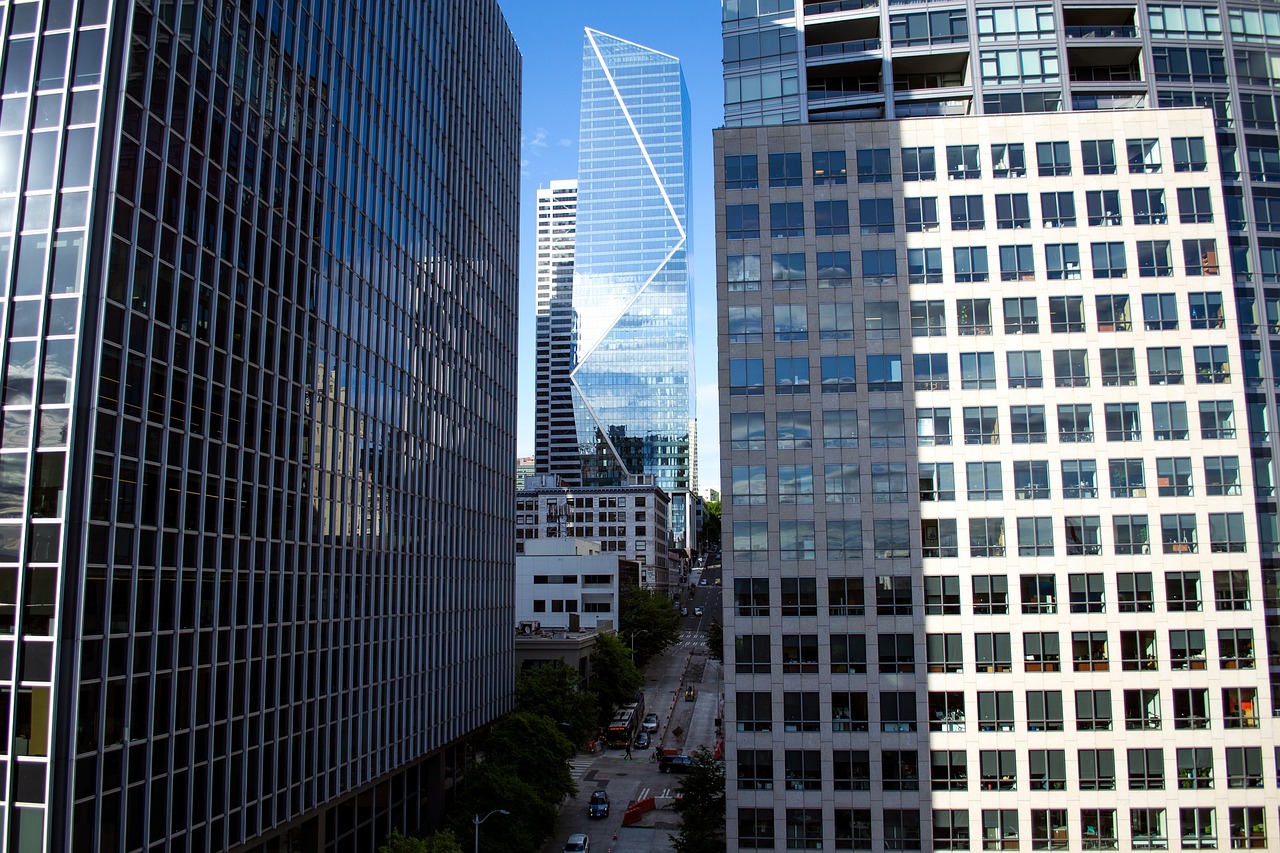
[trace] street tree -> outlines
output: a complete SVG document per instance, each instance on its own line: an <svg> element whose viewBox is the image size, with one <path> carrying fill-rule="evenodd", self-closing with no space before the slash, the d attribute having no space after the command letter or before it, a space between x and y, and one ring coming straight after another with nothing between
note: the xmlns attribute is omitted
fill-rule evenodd
<svg viewBox="0 0 1280 853"><path fill-rule="evenodd" d="M631 585L622 591L620 606L620 634L634 648L636 665L642 667L650 660L676 642L679 636L679 615L669 598L663 593Z"/></svg>
<svg viewBox="0 0 1280 853"><path fill-rule="evenodd" d="M560 731L553 718L516 710L503 715L492 724L483 741L484 757L486 761L505 765L513 769L520 779L539 788L545 800L558 804L566 797L577 795L577 787L573 780L568 762L574 753L574 746Z"/></svg>
<svg viewBox="0 0 1280 853"><path fill-rule="evenodd" d="M516 677L515 709L543 716L553 719L574 745L581 745L589 738L596 726L599 709L596 694L586 690L578 671L559 660L520 670Z"/></svg>
<svg viewBox="0 0 1280 853"><path fill-rule="evenodd" d="M630 702L643 683L643 677L632 660L630 651L616 635L597 633L591 658L591 686L598 698L602 716L610 713L614 707Z"/></svg>
<svg viewBox="0 0 1280 853"><path fill-rule="evenodd" d="M403 835L397 830L393 830L385 844L379 847L378 853L463 853L462 848L452 831L446 830L436 833L425 839L419 839Z"/></svg>
<svg viewBox="0 0 1280 853"><path fill-rule="evenodd" d="M706 631L707 642L709 649L709 656L714 659L723 663L724 657L724 643L723 626L719 621L713 620L709 625Z"/></svg>
<svg viewBox="0 0 1280 853"><path fill-rule="evenodd" d="M699 533L699 549L703 554L714 548L719 548L721 540L721 501L706 501L704 505L704 517L702 527Z"/></svg>
<svg viewBox="0 0 1280 853"><path fill-rule="evenodd" d="M725 821L726 817L725 794L725 774L723 761L715 758L704 746L692 753L694 764L683 777L678 788L678 798L674 806L681 819L679 835L672 838L677 853L723 853L726 849Z"/></svg>
<svg viewBox="0 0 1280 853"><path fill-rule="evenodd" d="M485 848L496 850L538 850L554 832L559 803L547 801L540 786L523 781L510 766L490 761L471 763L465 771L463 784L446 821L457 837L471 837L474 831L473 816L487 814L495 809L505 809L510 814L493 816L484 823L480 830Z"/></svg>

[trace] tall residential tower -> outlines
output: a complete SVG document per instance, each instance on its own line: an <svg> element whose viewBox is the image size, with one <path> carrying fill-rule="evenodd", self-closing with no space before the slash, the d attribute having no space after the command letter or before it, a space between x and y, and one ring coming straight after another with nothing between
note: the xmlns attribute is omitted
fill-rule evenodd
<svg viewBox="0 0 1280 853"><path fill-rule="evenodd" d="M512 679L515 339L520 58L495 0L384 0L378 3L43 0L0 4L0 279L3 283L3 420L0 455L0 848L16 852L374 850L393 826L412 832L427 825L463 761L463 739L509 707Z"/></svg>

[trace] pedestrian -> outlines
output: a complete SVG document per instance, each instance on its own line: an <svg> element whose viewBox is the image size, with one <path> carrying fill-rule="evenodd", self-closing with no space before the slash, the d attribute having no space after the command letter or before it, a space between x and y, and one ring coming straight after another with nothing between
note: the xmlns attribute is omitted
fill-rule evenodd
<svg viewBox="0 0 1280 853"><path fill-rule="evenodd" d="M626 759L632 759L631 742L629 738L626 744L625 751L625 755Z"/></svg>

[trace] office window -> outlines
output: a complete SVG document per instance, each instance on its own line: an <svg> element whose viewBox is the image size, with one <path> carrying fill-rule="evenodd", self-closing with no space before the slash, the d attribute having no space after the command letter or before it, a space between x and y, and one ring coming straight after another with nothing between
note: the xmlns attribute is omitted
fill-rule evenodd
<svg viewBox="0 0 1280 853"><path fill-rule="evenodd" d="M1166 225L1168 217L1163 189L1141 188L1131 190L1131 199L1133 207L1135 225Z"/></svg>
<svg viewBox="0 0 1280 853"><path fill-rule="evenodd" d="M992 405L982 407L963 407L963 423L965 445L999 444L998 409Z"/></svg>
<svg viewBox="0 0 1280 853"><path fill-rule="evenodd" d="M991 150L993 176L997 178L1004 178L1025 177L1026 173L1025 148L1024 143L992 143Z"/></svg>
<svg viewBox="0 0 1280 853"><path fill-rule="evenodd" d="M1010 406L1011 425L1010 432L1013 444L1033 444L1046 443L1046 424L1044 407L1037 405L1032 406ZM1039 387L1039 381L1027 387Z"/></svg>
<svg viewBox="0 0 1280 853"><path fill-rule="evenodd" d="M772 202L770 206L770 233L773 238L804 237L804 219L803 202Z"/></svg>
<svg viewBox="0 0 1280 853"><path fill-rule="evenodd" d="M905 422L903 409L899 408L878 409L874 408L868 411L871 443L871 447L905 447Z"/></svg>
<svg viewBox="0 0 1280 853"><path fill-rule="evenodd" d="M760 395L764 394L763 369L763 360L758 358L730 358L731 395Z"/></svg>
<svg viewBox="0 0 1280 853"><path fill-rule="evenodd" d="M735 668L737 673L769 673L771 666L771 638L766 634L761 635L738 635L735 639ZM739 709L741 719L741 703Z"/></svg>
<svg viewBox="0 0 1280 853"><path fill-rule="evenodd" d="M936 558L958 558L958 537L956 519L921 519L921 534L922 556Z"/></svg>
<svg viewBox="0 0 1280 853"><path fill-rule="evenodd" d="M995 195L997 229L1009 229L1028 228L1030 224L1029 202L1027 193L1014 193Z"/></svg>
<svg viewBox="0 0 1280 853"><path fill-rule="evenodd" d="M876 616L910 616L913 612L913 607L911 578L907 576L896 576L889 575L877 577L875 585L876 591Z"/></svg>
<svg viewBox="0 0 1280 853"><path fill-rule="evenodd" d="M1019 460L1014 462L1015 499L1020 500L1030 500L1047 499L1051 497L1050 491L1048 469L1048 462L1044 460Z"/></svg>
<svg viewBox="0 0 1280 853"><path fill-rule="evenodd" d="M865 615L864 585L861 577L834 577L828 579L828 599L830 616L860 616Z"/></svg>
<svg viewBox="0 0 1280 853"><path fill-rule="evenodd" d="M862 750L835 750L833 754L833 789L837 791L870 791L870 763L869 752Z"/></svg>
<svg viewBox="0 0 1280 853"><path fill-rule="evenodd" d="M1176 761L1179 789L1212 789L1214 785L1213 774L1214 766L1212 748L1177 748L1176 753Z"/></svg>
<svg viewBox="0 0 1280 853"><path fill-rule="evenodd" d="M999 246L1001 281L1033 281L1035 276L1034 263L1034 252L1032 245Z"/></svg>
<svg viewBox="0 0 1280 853"><path fill-rule="evenodd" d="M1126 144L1129 172L1133 174L1142 174L1159 173L1161 169L1161 162L1159 140L1152 138L1140 138L1138 139L1127 139Z"/></svg>
<svg viewBox="0 0 1280 853"><path fill-rule="evenodd" d="M1035 297L1016 297L1003 299L1004 319L1004 327L1006 334L1036 334L1039 330L1039 323L1037 301Z"/></svg>
<svg viewBox="0 0 1280 853"><path fill-rule="evenodd" d="M955 270L955 281L960 282L984 282L989 280L989 271L987 251L985 245L975 247L955 247L953 251Z"/></svg>
<svg viewBox="0 0 1280 853"><path fill-rule="evenodd" d="M1130 831L1135 848L1140 847L1147 849L1168 849L1168 840L1165 822L1165 808L1132 808L1130 812Z"/></svg>
<svg viewBox="0 0 1280 853"><path fill-rule="evenodd" d="M1238 495L1242 493L1238 458L1233 456L1205 456L1204 463L1206 494L1210 496L1227 496Z"/></svg>
<svg viewBox="0 0 1280 853"><path fill-rule="evenodd" d="M769 594L767 578L735 578L734 583L734 594L738 616L767 616L769 611Z"/></svg>
<svg viewBox="0 0 1280 853"><path fill-rule="evenodd" d="M1120 205L1119 190L1090 190L1086 194L1088 224L1094 227L1117 226L1122 225L1122 215Z"/></svg>
<svg viewBox="0 0 1280 853"><path fill-rule="evenodd" d="M1131 331L1132 327L1129 298L1127 294L1112 294L1108 295L1098 295L1095 299L1095 305L1097 313L1098 330L1102 332L1124 332Z"/></svg>
<svg viewBox="0 0 1280 853"><path fill-rule="evenodd" d="M1226 747L1227 767L1227 788L1259 789L1264 788L1261 749L1257 747Z"/></svg>
<svg viewBox="0 0 1280 853"><path fill-rule="evenodd" d="M852 340L854 336L854 315L852 303L832 302L824 302L819 305L819 340ZM807 337L797 339L805 340Z"/></svg>
<svg viewBox="0 0 1280 853"><path fill-rule="evenodd" d="M749 255L727 255L727 291L732 292L759 291L761 281L761 266L759 253Z"/></svg>
<svg viewBox="0 0 1280 853"><path fill-rule="evenodd" d="M1184 402L1174 402L1170 403L1152 403L1153 425L1153 433L1156 440L1184 440L1189 437L1189 433L1186 406Z"/></svg>
<svg viewBox="0 0 1280 853"><path fill-rule="evenodd" d="M970 557L1001 557L1005 555L1004 536L1004 518L970 518L969 523Z"/></svg>
<svg viewBox="0 0 1280 853"><path fill-rule="evenodd" d="M737 788L747 790L773 790L773 754L771 750L756 750L744 749L738 751L737 778L738 776Z"/></svg>
<svg viewBox="0 0 1280 853"><path fill-rule="evenodd" d="M1205 143L1203 137L1174 137L1172 141L1174 172L1199 172L1207 170L1207 157Z"/></svg>
<svg viewBox="0 0 1280 853"><path fill-rule="evenodd" d="M860 230L862 235L887 234L893 234L894 228L893 201L889 198L873 198L860 198L859 203ZM845 220L845 230L841 232L828 232L848 234L847 209L847 204L844 212ZM824 235L820 225L819 236Z"/></svg>
<svg viewBox="0 0 1280 853"><path fill-rule="evenodd" d="M854 504L860 502L860 476L859 463L850 463L824 464L824 490L827 504Z"/></svg>
<svg viewBox="0 0 1280 853"><path fill-rule="evenodd" d="M847 184L846 152L842 150L833 150L829 151L813 151L814 185L843 185Z"/></svg>
<svg viewBox="0 0 1280 853"><path fill-rule="evenodd" d="M1049 298L1050 325L1052 333L1060 333L1083 332L1085 328L1083 310L1083 296L1054 296Z"/></svg>
<svg viewBox="0 0 1280 853"><path fill-rule="evenodd" d="M1136 360L1133 348L1105 348L1100 351L1102 382L1103 386L1129 386L1136 385Z"/></svg>
<svg viewBox="0 0 1280 853"><path fill-rule="evenodd" d="M817 603L816 580L812 578L793 578L781 578L781 615L786 616L817 616Z"/></svg>
<svg viewBox="0 0 1280 853"><path fill-rule="evenodd" d="M1026 695L1029 732L1064 731L1064 719L1062 693L1057 690L1028 690ZM1065 779L1065 774L1059 778Z"/></svg>
<svg viewBox="0 0 1280 853"><path fill-rule="evenodd" d="M1056 632L1025 632L1023 636L1024 654L1024 667L1027 672L1060 672L1060 650L1059 637ZM1037 605L1043 609L1035 612L1056 612L1056 606L1051 603ZM1026 600L1024 597L1023 612L1028 612Z"/></svg>
<svg viewBox="0 0 1280 853"><path fill-rule="evenodd" d="M763 412L736 412L731 414L731 448L736 451L741 450L765 450L765 424Z"/></svg>
<svg viewBox="0 0 1280 853"><path fill-rule="evenodd" d="M1181 843L1182 849L1213 849L1217 847L1217 838L1215 824L1215 810L1211 807L1179 808Z"/></svg>
<svg viewBox="0 0 1280 853"><path fill-rule="evenodd" d="M1091 252L1094 278L1127 278L1127 265L1124 242L1110 242L1108 243L1091 243Z"/></svg>
<svg viewBox="0 0 1280 853"><path fill-rule="evenodd" d="M960 336L985 335L991 334L992 328L991 302L987 299L958 299L957 304L958 328Z"/></svg>
<svg viewBox="0 0 1280 853"><path fill-rule="evenodd" d="M773 308L773 336L775 341L803 341L808 339L808 330L806 309L805 305L775 304ZM732 315L730 324L732 330ZM754 342L760 342L758 337Z"/></svg>
<svg viewBox="0 0 1280 853"><path fill-rule="evenodd" d="M909 282L913 284L940 283L942 279L942 265L941 248L908 248L907 252L909 272Z"/></svg>
<svg viewBox="0 0 1280 853"><path fill-rule="evenodd" d="M1193 348L1193 355L1196 372L1197 384L1225 384L1230 382L1230 369L1228 351L1227 346L1198 346Z"/></svg>
<svg viewBox="0 0 1280 853"><path fill-rule="evenodd" d="M1189 496L1193 495L1191 465L1191 458L1178 457L1176 458L1159 458L1156 461L1158 486L1158 495L1163 496Z"/></svg>
<svg viewBox="0 0 1280 853"><path fill-rule="evenodd" d="M938 230L939 222L936 197L923 197L921 198L908 198L904 200L906 232L911 233L932 232Z"/></svg>
<svg viewBox="0 0 1280 853"><path fill-rule="evenodd" d="M773 188L802 186L803 178L801 156L800 152L787 152L783 153L770 153L768 158L769 172L769 186Z"/></svg>
<svg viewBox="0 0 1280 853"><path fill-rule="evenodd" d="M827 523L826 533L827 553L828 559L832 561L853 560L861 559L863 554L861 521L857 519L840 520L830 519Z"/></svg>
<svg viewBox="0 0 1280 853"><path fill-rule="evenodd" d="M1007 615L1009 611L1008 586L1007 576L1002 575L976 575L972 578L974 613L980 615Z"/></svg>
<svg viewBox="0 0 1280 853"><path fill-rule="evenodd" d="M1229 814L1231 845L1233 849L1246 848L1267 848L1267 836L1266 832L1267 822L1266 813L1263 807L1230 807Z"/></svg>
<svg viewBox="0 0 1280 853"><path fill-rule="evenodd" d="M915 671L915 651L913 634L879 634L878 639L878 662L881 673L909 673Z"/></svg>
<svg viewBox="0 0 1280 853"><path fill-rule="evenodd" d="M1080 790L1097 790L1106 791L1115 790L1116 784L1114 753L1109 749L1082 749L1078 751L1079 784Z"/></svg>
<svg viewBox="0 0 1280 853"><path fill-rule="evenodd" d="M1088 365L1088 351L1084 349L1053 350L1053 357L1055 377L1055 386L1060 387L1085 387L1089 386Z"/></svg>
<svg viewBox="0 0 1280 853"><path fill-rule="evenodd" d="M1218 292L1193 292L1189 295L1190 311L1190 324L1192 329L1221 329L1226 328L1222 293Z"/></svg>
<svg viewBox="0 0 1280 853"><path fill-rule="evenodd" d="M1046 244L1045 251L1047 275L1050 280L1063 280L1080 279L1081 271L1078 245L1074 243Z"/></svg>
<svg viewBox="0 0 1280 853"><path fill-rule="evenodd" d="M909 524L907 519L890 519L878 518L874 520L873 530L875 557L881 559L906 558L910 556Z"/></svg>
<svg viewBox="0 0 1280 853"><path fill-rule="evenodd" d="M1052 518L1032 517L1017 518L1019 556L1053 556L1053 531Z"/></svg>
<svg viewBox="0 0 1280 853"><path fill-rule="evenodd" d="M840 356L821 356L820 363L821 385L823 393L836 392L850 392L856 390L856 378L855 355L842 355ZM856 438L856 427L854 434Z"/></svg>
<svg viewBox="0 0 1280 853"><path fill-rule="evenodd" d="M1141 441L1141 433L1138 403L1109 403L1104 405L1104 414L1108 441Z"/></svg>
<svg viewBox="0 0 1280 853"><path fill-rule="evenodd" d="M1124 691L1124 711L1127 730L1161 729L1160 691L1157 689L1134 689ZM1163 774L1161 769L1161 786Z"/></svg>
<svg viewBox="0 0 1280 853"><path fill-rule="evenodd" d="M731 473L731 505L764 505L767 499L766 466L733 466Z"/></svg>
<svg viewBox="0 0 1280 853"><path fill-rule="evenodd" d="M1167 554L1189 554L1198 552L1198 545L1195 514L1163 514L1161 518L1161 528L1163 552Z"/></svg>
<svg viewBox="0 0 1280 853"><path fill-rule="evenodd" d="M817 284L820 289L852 287L852 270L851 253L847 251L818 251L816 255L817 277ZM868 285L877 285L882 284L896 276L896 252L891 249L862 249L862 259L864 282Z"/></svg>
<svg viewBox="0 0 1280 853"><path fill-rule="evenodd" d="M763 326L760 306L744 306L730 305L728 309L728 334L730 343L763 343Z"/></svg>
<svg viewBox="0 0 1280 853"><path fill-rule="evenodd" d="M934 147L910 147L902 149L903 173L903 181L924 181L935 180L937 176Z"/></svg>
<svg viewBox="0 0 1280 853"><path fill-rule="evenodd" d="M1157 645L1155 632L1150 630L1121 631L1121 652L1122 670L1129 671L1157 670Z"/></svg>
<svg viewBox="0 0 1280 853"><path fill-rule="evenodd" d="M1066 553L1070 556L1095 556L1102 554L1100 534L1101 522L1099 516L1066 516L1064 520L1065 529Z"/></svg>
<svg viewBox="0 0 1280 853"><path fill-rule="evenodd" d="M913 337L942 337L946 335L946 323L945 302L941 300L929 300L925 301L913 301L910 305L912 333Z"/></svg>
<svg viewBox="0 0 1280 853"><path fill-rule="evenodd" d="M929 731L938 732L964 732L966 728L964 695L963 691L950 691L948 692L932 692L928 694ZM959 761L963 765L964 761L963 756ZM956 790L964 790L963 786Z"/></svg>
<svg viewBox="0 0 1280 853"><path fill-rule="evenodd" d="M979 154L979 145L949 145L946 149L948 178L952 180L981 179L981 172Z"/></svg>
<svg viewBox="0 0 1280 853"><path fill-rule="evenodd" d="M846 809L836 808L835 813L835 841L837 849L872 850L873 846L871 830L871 811L867 809Z"/></svg>
<svg viewBox="0 0 1280 853"><path fill-rule="evenodd" d="M1136 244L1139 277L1165 277L1172 276L1173 270L1171 248L1169 241L1145 241L1139 240Z"/></svg>
<svg viewBox="0 0 1280 853"><path fill-rule="evenodd" d="M1063 486L1063 497L1069 499L1093 498L1097 497L1097 468L1095 460L1072 459L1074 460L1062 460L1061 467Z"/></svg>
<svg viewBox="0 0 1280 853"><path fill-rule="evenodd" d="M1178 329L1178 314L1175 294L1170 293L1156 294L1147 293L1142 295L1142 300L1144 316L1144 326L1147 331L1174 330Z"/></svg>
<svg viewBox="0 0 1280 853"><path fill-rule="evenodd" d="M1183 383L1184 373L1183 362L1180 347L1153 347L1147 349L1148 371L1149 384L1154 385L1179 385Z"/></svg>
<svg viewBox="0 0 1280 853"><path fill-rule="evenodd" d="M1187 239L1182 241L1184 261L1184 270L1186 275L1194 277L1219 275L1219 266L1215 239Z"/></svg>
<svg viewBox="0 0 1280 853"><path fill-rule="evenodd" d="M1015 750L981 750L979 754L980 786L982 791L1010 791L1017 789L1016 754Z"/></svg>
<svg viewBox="0 0 1280 853"><path fill-rule="evenodd" d="M785 634L782 638L782 668L784 673L818 672L818 639L816 635Z"/></svg>
<svg viewBox="0 0 1280 853"><path fill-rule="evenodd" d="M967 196L950 196L951 224L952 230L959 231L982 230L985 226L985 215L982 195L969 195Z"/></svg>
<svg viewBox="0 0 1280 853"><path fill-rule="evenodd" d="M927 634L926 638L927 660L927 671L933 673L962 673L964 669L962 647L963 649L961 634Z"/></svg>
<svg viewBox="0 0 1280 853"><path fill-rule="evenodd" d="M740 808L737 813L738 835L739 846L745 849L772 849L774 845L774 820L772 808L765 809L745 808Z"/></svg>
<svg viewBox="0 0 1280 853"><path fill-rule="evenodd" d="M1071 172L1071 167L1069 147L1068 142L1041 142L1036 144L1038 170L1039 176L1068 176Z"/></svg>
<svg viewBox="0 0 1280 853"><path fill-rule="evenodd" d="M1012 655L1011 636L1007 633L977 633L975 637L977 671L981 673L1012 673ZM1012 724L1012 694L1005 694L1008 698L1008 714L1003 716ZM982 706L982 694L979 695L980 707Z"/></svg>
<svg viewBox="0 0 1280 853"><path fill-rule="evenodd" d="M782 450L812 449L812 430L811 413L807 411L779 411L777 415L777 448Z"/></svg>
<svg viewBox="0 0 1280 853"><path fill-rule="evenodd" d="M920 816L918 810L912 809L906 810L885 808L883 812L884 832L885 830L884 850L921 850L920 831Z"/></svg>
<svg viewBox="0 0 1280 853"><path fill-rule="evenodd" d="M856 153L858 184L891 182L892 178L890 149L886 148L871 148L869 149L858 149Z"/></svg>
<svg viewBox="0 0 1280 853"><path fill-rule="evenodd" d="M866 692L846 692L833 690L831 705L833 719L832 730L838 732L869 732L868 696ZM861 778L869 779L869 775Z"/></svg>
<svg viewBox="0 0 1280 853"><path fill-rule="evenodd" d="M970 845L969 812L963 809L933 809L933 848L939 850L968 850Z"/></svg>
<svg viewBox="0 0 1280 853"><path fill-rule="evenodd" d="M902 387L902 360L901 355L895 354L882 355L870 354L867 358L867 390L872 391L900 391Z"/></svg>
<svg viewBox="0 0 1280 853"><path fill-rule="evenodd" d="M1063 443L1075 443L1092 442L1094 438L1090 404L1067 404L1058 406L1059 440Z"/></svg>
<svg viewBox="0 0 1280 853"><path fill-rule="evenodd" d="M744 732L768 732L772 730L772 695L768 692L739 692L736 697L737 715L737 731Z"/></svg>
<svg viewBox="0 0 1280 853"><path fill-rule="evenodd" d="M1073 666L1074 671L1109 671L1108 645L1107 632L1103 631L1072 632ZM1079 706L1079 690L1076 697Z"/></svg>
<svg viewBox="0 0 1280 853"><path fill-rule="evenodd" d="M1144 464L1142 458L1122 458L1109 460L1109 466L1111 493L1111 497L1146 497L1145 483Z"/></svg>
<svg viewBox="0 0 1280 853"><path fill-rule="evenodd" d="M884 692L880 693L881 705L881 728L883 732L917 732L917 719L915 693L908 692Z"/></svg>
<svg viewBox="0 0 1280 853"><path fill-rule="evenodd" d="M1165 574L1166 584L1166 598L1169 612L1199 612L1202 608L1202 602L1200 588L1200 576L1198 572L1169 572Z"/></svg>
<svg viewBox="0 0 1280 853"><path fill-rule="evenodd" d="M771 288L776 291L795 289L802 290L806 288L806 260L804 252L773 252L771 256Z"/></svg>
<svg viewBox="0 0 1280 853"><path fill-rule="evenodd" d="M810 384L809 361L807 357L776 357L775 362L775 393L785 394L808 393Z"/></svg>
<svg viewBox="0 0 1280 853"><path fill-rule="evenodd" d="M991 352L980 352L976 353L960 353L962 388L967 390L996 389L995 354Z"/></svg>
<svg viewBox="0 0 1280 853"><path fill-rule="evenodd" d="M816 732L820 730L819 704L819 695L815 692L786 692L783 697L784 719L784 732Z"/></svg>
<svg viewBox="0 0 1280 853"><path fill-rule="evenodd" d="M850 220L847 200L815 200L814 207L815 235L820 236L846 236L850 234ZM864 216L862 223L862 233L892 233L894 228L891 205L886 211L880 205L876 205L873 216L882 217L870 221ZM884 200L873 200L863 199L862 203L864 212L868 201L880 202ZM869 231L868 227L875 227L876 231Z"/></svg>
<svg viewBox="0 0 1280 853"><path fill-rule="evenodd" d="M1154 612L1153 581L1151 572L1119 572L1117 576L1119 613Z"/></svg>
<svg viewBox="0 0 1280 853"><path fill-rule="evenodd" d="M945 446L952 444L951 421L951 410L947 408L917 408L917 428L916 433L918 446Z"/></svg>
<svg viewBox="0 0 1280 853"><path fill-rule="evenodd" d="M1041 355L1040 351L1008 351L1006 357L1009 388L1038 388L1043 387L1043 371ZM1043 406L1039 406L1038 408L1043 414ZM1015 426L1014 433L1016 437L1017 431Z"/></svg>
<svg viewBox="0 0 1280 853"><path fill-rule="evenodd" d="M1195 223L1212 223L1213 215L1209 187L1199 187L1197 188L1177 188L1177 194L1179 213L1179 221L1184 224Z"/></svg>
<svg viewBox="0 0 1280 853"><path fill-rule="evenodd" d="M864 322L866 335L869 340L895 340L900 338L899 304L895 301L867 301L864 306Z"/></svg>
<svg viewBox="0 0 1280 853"><path fill-rule="evenodd" d="M1255 663L1253 633L1251 629L1242 628L1236 629L1219 629L1218 634L1219 655L1220 667L1224 669L1254 669Z"/></svg>
<svg viewBox="0 0 1280 853"><path fill-rule="evenodd" d="M729 204L725 206L726 218L726 239L758 239L760 235L760 213L758 204Z"/></svg>
<svg viewBox="0 0 1280 853"><path fill-rule="evenodd" d="M787 808L785 813L786 825L786 845L788 849L822 849L822 818L820 809Z"/></svg>
<svg viewBox="0 0 1280 853"><path fill-rule="evenodd" d="M1109 850L1118 848L1118 835L1116 817L1116 811L1112 809L1081 809L1081 832L1084 840L1083 848L1087 850Z"/></svg>
<svg viewBox="0 0 1280 853"><path fill-rule="evenodd" d="M982 813L983 833L983 850L1019 849L1019 832L1018 809L983 809Z"/></svg>
<svg viewBox="0 0 1280 853"><path fill-rule="evenodd" d="M724 158L725 178L725 189L732 190L754 189L758 187L758 163L756 155L729 155Z"/></svg>
<svg viewBox="0 0 1280 853"><path fill-rule="evenodd" d="M947 576L928 576L924 577L925 609L926 615L959 615L961 611L959 577L952 575Z"/></svg>
<svg viewBox="0 0 1280 853"><path fill-rule="evenodd" d="M1076 227L1077 221L1073 191L1064 191L1044 192L1040 193L1041 214L1043 226L1047 228Z"/></svg>
<svg viewBox="0 0 1280 853"><path fill-rule="evenodd" d="M1219 570L1214 572L1215 609L1219 611L1248 611L1251 607L1251 599L1248 572L1244 570Z"/></svg>
<svg viewBox="0 0 1280 853"><path fill-rule="evenodd" d="M1109 175L1116 174L1115 146L1113 140L1086 140L1081 142L1083 172L1087 175Z"/></svg>
<svg viewBox="0 0 1280 853"><path fill-rule="evenodd" d="M952 463L919 463L919 492L921 501L955 501L954 467Z"/></svg>

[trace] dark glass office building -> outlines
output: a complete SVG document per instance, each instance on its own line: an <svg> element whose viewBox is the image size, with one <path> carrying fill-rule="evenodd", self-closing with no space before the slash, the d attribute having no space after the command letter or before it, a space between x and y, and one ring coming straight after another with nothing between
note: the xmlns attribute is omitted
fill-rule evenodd
<svg viewBox="0 0 1280 853"><path fill-rule="evenodd" d="M460 742L509 706L512 679L515 342L520 57L494 0L36 0L0 3L0 366L3 370L0 489L0 848L18 852L372 850L393 826L412 831L430 822L452 780Z"/></svg>

